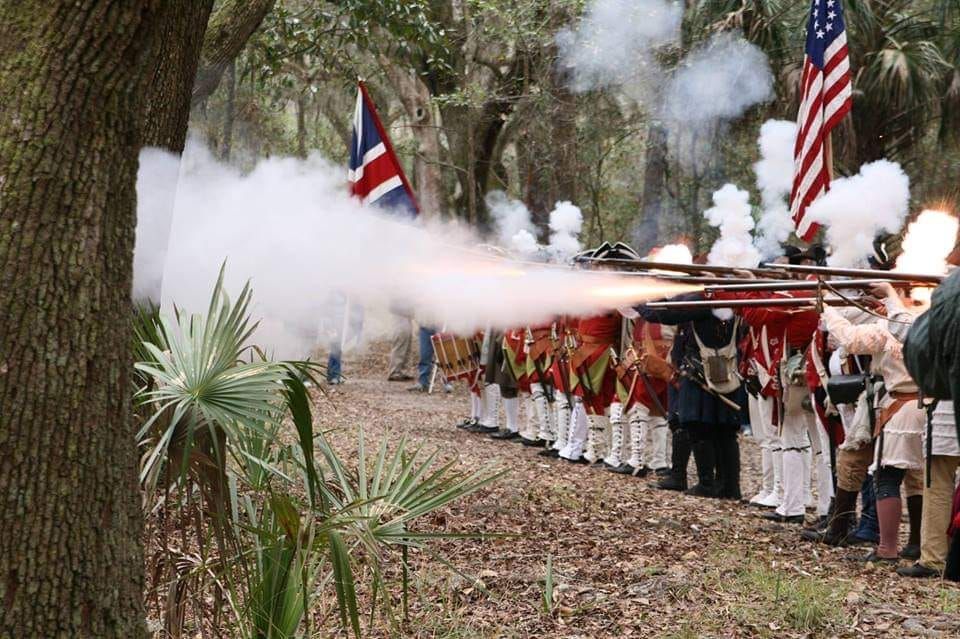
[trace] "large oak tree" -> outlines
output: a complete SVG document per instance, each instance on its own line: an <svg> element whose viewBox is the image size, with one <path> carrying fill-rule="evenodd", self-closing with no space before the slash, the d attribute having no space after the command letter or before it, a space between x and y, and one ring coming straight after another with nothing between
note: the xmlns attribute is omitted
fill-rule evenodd
<svg viewBox="0 0 960 639"><path fill-rule="evenodd" d="M214 0L179 2L160 0L25 0L0 4L0 477L0 637L144 637L142 524L130 401L130 302L136 209L135 183L139 148L145 143L179 151L183 148L195 76L199 70L207 88L213 86L274 1L225 2L206 28Z"/></svg>

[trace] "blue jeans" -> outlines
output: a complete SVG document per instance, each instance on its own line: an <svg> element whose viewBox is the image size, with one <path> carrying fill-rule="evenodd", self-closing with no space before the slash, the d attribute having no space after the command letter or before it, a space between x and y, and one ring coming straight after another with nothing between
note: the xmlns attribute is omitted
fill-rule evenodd
<svg viewBox="0 0 960 639"><path fill-rule="evenodd" d="M860 539L877 542L879 539L879 528L876 511L876 502L874 482L874 478L868 475L863 484L861 490L861 515L858 527L854 533L854 536Z"/></svg>
<svg viewBox="0 0 960 639"><path fill-rule="evenodd" d="M433 363L434 353L431 338L435 331L432 327L419 326L418 335L419 357L417 367L418 385L425 389L429 387L431 374L433 369Z"/></svg>
<svg viewBox="0 0 960 639"><path fill-rule="evenodd" d="M331 341L329 355L327 365L326 377L328 382L333 382L341 377L342 370L342 356L340 339L339 337Z"/></svg>

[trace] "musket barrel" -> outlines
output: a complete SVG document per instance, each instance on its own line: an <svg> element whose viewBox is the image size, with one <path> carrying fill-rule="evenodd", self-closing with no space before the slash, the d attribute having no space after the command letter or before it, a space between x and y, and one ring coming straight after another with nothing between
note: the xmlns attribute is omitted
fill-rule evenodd
<svg viewBox="0 0 960 639"><path fill-rule="evenodd" d="M819 301L827 305L836 306L851 305L852 301L837 297L829 297L821 299L816 297L800 297L795 298L742 299L730 300L711 299L707 300L684 300L657 302L650 302L644 305L651 308L680 309L713 308L775 307L815 307Z"/></svg>
<svg viewBox="0 0 960 639"><path fill-rule="evenodd" d="M880 277L887 280L903 281L939 285L944 278L943 275L920 274L889 271L881 271L872 269L840 268L804 265L778 264L764 263L764 267L776 268L795 273L802 273L827 277L834 276L860 278Z"/></svg>
<svg viewBox="0 0 960 639"><path fill-rule="evenodd" d="M780 265L774 265L770 268L740 268L716 265L688 264L649 261L645 260L636 260L621 258L580 258L577 262L590 264L614 266L627 270L668 271L686 273L711 273L735 275L737 271L747 271L763 277L781 277L785 274L777 270Z"/></svg>
<svg viewBox="0 0 960 639"><path fill-rule="evenodd" d="M730 285L753 284L766 284L789 283L798 280L788 280L752 279L731 277L705 276L660 273L654 272L629 271L608 271L608 273L625 276L650 278L672 283L683 283L703 285Z"/></svg>
<svg viewBox="0 0 960 639"><path fill-rule="evenodd" d="M778 291L799 290L816 290L824 286L839 289L848 289L865 290L881 283L887 283L896 288L911 288L932 285L925 282L920 283L879 278L875 279L825 280L792 280L771 282L755 281L741 281L728 285L722 282L704 288L705 293L722 292Z"/></svg>

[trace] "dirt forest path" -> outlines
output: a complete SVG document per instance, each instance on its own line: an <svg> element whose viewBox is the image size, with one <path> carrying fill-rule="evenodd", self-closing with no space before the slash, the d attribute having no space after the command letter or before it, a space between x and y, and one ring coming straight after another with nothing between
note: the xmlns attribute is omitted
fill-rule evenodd
<svg viewBox="0 0 960 639"><path fill-rule="evenodd" d="M413 571L409 621L402 634L411 637L836 637L960 636L960 590L954 584L901 579L886 568L874 568L857 561L866 548L832 549L800 542L797 526L767 524L757 517L759 510L742 504L689 497L655 489L652 479L631 478L537 456L534 449L463 432L452 426L463 418L469 404L465 390L427 395L407 391L409 384L385 382L383 349L344 363L348 381L317 401L318 416L340 450L354 450L357 430L362 424L368 445L404 437L470 469L493 463L510 471L498 483L450 507L427 525L446 532L506 533L511 537L482 540L444 540L436 545L457 569L483 582L483 589L422 553L412 553ZM743 494L753 494L757 486L757 448L749 438L742 440ZM552 567L554 602L549 613L543 603L548 556Z"/></svg>

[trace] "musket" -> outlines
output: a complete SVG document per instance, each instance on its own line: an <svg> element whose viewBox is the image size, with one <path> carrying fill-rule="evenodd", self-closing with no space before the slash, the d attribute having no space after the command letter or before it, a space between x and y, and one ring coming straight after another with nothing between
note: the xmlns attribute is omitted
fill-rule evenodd
<svg viewBox="0 0 960 639"><path fill-rule="evenodd" d="M635 271L607 271L610 274L627 277L639 277L655 279L671 283L682 283L704 285L727 285L768 283L789 282L796 282L796 279L783 279L779 280L765 279L753 279L730 277L685 275L657 272Z"/></svg>
<svg viewBox="0 0 960 639"><path fill-rule="evenodd" d="M777 264L766 263L762 267L775 268L794 273L817 275L827 277L834 276L860 278L875 278L880 277L887 280L903 281L939 285L945 276L941 275L908 273L889 271L880 271L872 269L840 268L805 265Z"/></svg>
<svg viewBox="0 0 960 639"><path fill-rule="evenodd" d="M717 299L699 300L683 300L646 303L644 306L651 308L679 309L714 308L772 307L814 307L821 303L833 306L850 306L855 301L837 297L804 297L792 298L787 297L783 298L721 300Z"/></svg>
<svg viewBox="0 0 960 639"><path fill-rule="evenodd" d="M565 335L557 335L557 341L558 345L556 351L558 360L559 374L561 390L567 402L568 406L573 407L573 398L571 390L569 386L569 378L565 369L565 365L569 363L569 353L567 344L565 342Z"/></svg>
<svg viewBox="0 0 960 639"><path fill-rule="evenodd" d="M795 290L817 290L824 288L868 290L879 284L885 283L897 288L912 288L920 286L932 286L928 283L918 283L900 280L890 280L883 278L876 279L816 280L759 281L738 282L734 284L722 284L705 286L704 291L707 294L718 292L782 291Z"/></svg>
<svg viewBox="0 0 960 639"><path fill-rule="evenodd" d="M650 397L655 409L658 410L660 415L667 417L668 413L660 401L659 398L648 377L639 367L639 358L635 357L633 362L628 369L632 370L635 376L634 380L639 379L643 383L649 397ZM619 359L615 349L611 348L611 355L613 359L614 365L618 364ZM628 399L633 393L633 383L628 390ZM633 346L629 346L627 349L633 351Z"/></svg>
<svg viewBox="0 0 960 639"><path fill-rule="evenodd" d="M750 272L761 277L784 277L784 272L778 270L781 265L776 264L770 265L765 264L763 268L742 268L714 265L673 263L619 258L579 258L577 262L591 264L621 267L625 270L668 271L686 273L707 273L736 275L737 271Z"/></svg>
<svg viewBox="0 0 960 639"><path fill-rule="evenodd" d="M682 366L676 369L678 375L698 385L703 390L725 404L732 409L740 412L741 406L720 393L711 388L703 381L696 376L687 369Z"/></svg>

